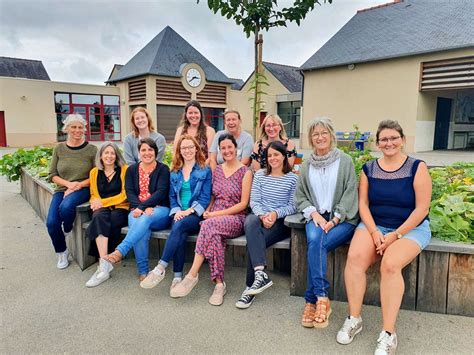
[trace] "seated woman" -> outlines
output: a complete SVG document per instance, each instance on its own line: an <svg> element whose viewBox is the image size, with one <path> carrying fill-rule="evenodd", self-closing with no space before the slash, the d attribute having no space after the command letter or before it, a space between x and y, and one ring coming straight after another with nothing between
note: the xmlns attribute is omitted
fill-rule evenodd
<svg viewBox="0 0 474 355"><path fill-rule="evenodd" d="M47 228L53 245L58 257L57 268L62 269L66 268L69 264L69 252L66 245L66 239L65 234L72 232L73 224L75 219L77 206L88 201L90 197L89 184L89 172L94 166L97 149L95 145L89 144L85 141L86 122L80 114L69 114L63 122L63 132L67 133L67 138L66 142L58 144L54 150L49 172L48 180L56 184L56 187L50 204L46 222Z"/></svg>
<svg viewBox="0 0 474 355"><path fill-rule="evenodd" d="M255 142L251 156L252 162L252 169L256 171L267 167L267 147L271 142L275 142L277 141L283 143L287 151L288 161L291 168L293 167L295 158L297 154L294 142L288 138L281 119L277 114L266 116L261 125L259 135L259 139Z"/></svg>
<svg viewBox="0 0 474 355"><path fill-rule="evenodd" d="M405 136L402 128L397 121L385 120L380 123L376 135L376 143L383 154L381 158L366 163L361 174L359 188L359 210L362 221L357 228L349 250L345 272L345 283L349 306L349 315L337 335L337 341L342 344L349 344L362 329L361 309L366 286L366 271L372 265L381 259L380 272L380 293L383 323L383 329L378 338L375 354L393 354L397 346L397 337L395 331L396 320L404 292L404 280L401 272L429 243L431 236L428 218L432 186L426 163L408 156L403 151Z"/></svg>
<svg viewBox="0 0 474 355"><path fill-rule="evenodd" d="M99 256L99 265L96 271L86 283L86 287L95 287L109 279L113 267L111 263L104 259L108 252L114 250L118 243L121 233L121 228L127 225L128 208L129 207L125 190L125 178L127 166L117 145L111 142L106 142L101 147L96 158L96 167L90 171L90 206L93 212L92 219L86 230L86 235L91 241L91 249L89 253L94 256Z"/></svg>
<svg viewBox="0 0 474 355"><path fill-rule="evenodd" d="M248 166L251 162L250 156L252 155L253 140L252 136L241 128L241 117L238 111L227 109L224 113L224 118L225 130L218 131L215 136L209 151L210 155L209 162L212 170L215 170L216 166L223 163L224 161L223 155L219 148L219 140L222 135L229 134L233 136L237 144L237 152L236 150L237 160L243 164Z"/></svg>
<svg viewBox="0 0 474 355"><path fill-rule="evenodd" d="M137 107L132 111L130 120L132 129L132 132L125 137L123 141L125 162L129 165L137 164L140 160L140 156L137 147L140 139L145 138L151 138L155 143L158 148L158 152L156 154L156 160L162 163L166 148L166 142L164 136L155 131L151 115L148 110L142 107Z"/></svg>
<svg viewBox="0 0 474 355"><path fill-rule="evenodd" d="M247 257L248 261L247 268L246 288L237 302L236 307L241 309L248 308L254 300L255 296L271 286L272 282L264 270L266 266L266 249L276 243L289 237L290 229L284 225L284 219L287 215L294 214L296 210L294 195L298 177L291 170L285 145L277 140L268 144L265 155L268 161L265 171L261 170L255 173L252 185L250 203L253 214L247 215L244 226L247 243Z"/></svg>
<svg viewBox="0 0 474 355"><path fill-rule="evenodd" d="M308 287L305 293L305 306L301 321L303 326L321 328L327 327L331 310L330 301L328 297L329 282L326 277L327 271L327 256L329 252L346 243L352 238L354 230L358 222L357 189L357 181L353 163L351 157L336 148L336 139L332 123L329 118L317 118L308 126L308 139L313 151L309 158L303 163L296 191L296 198L298 209L304 216L307 222L306 226L308 271Z"/></svg>
<svg viewBox="0 0 474 355"><path fill-rule="evenodd" d="M152 230L160 230L168 228L170 223L169 212L169 178L170 174L167 166L155 160L158 152L158 148L152 138L144 138L139 141L138 146L141 162L133 165L127 169L125 185L127 198L130 204L131 210L128 216L128 222L129 230L125 238L117 247L115 251L105 257L105 259L113 264L117 263L133 248L135 255L140 282L146 277L149 271L148 259L149 249L149 241Z"/></svg>
<svg viewBox="0 0 474 355"><path fill-rule="evenodd" d="M209 165L209 151L215 135L215 130L204 122L204 116L202 108L199 102L194 100L191 100L186 104L180 125L177 129L174 140L174 145L176 149L179 147L178 142L182 135L188 135L194 138L198 141L201 150L206 160L206 164ZM175 154L179 155L179 150L175 150Z"/></svg>
<svg viewBox="0 0 474 355"><path fill-rule="evenodd" d="M203 213L210 203L212 186L212 173L210 168L205 165L205 158L197 141L189 135L183 135L177 141L178 153L174 156L170 181L170 214L173 218L171 231L166 241L162 256L157 265L139 285L144 288L152 288L162 281L165 275L165 270L169 262L173 259L174 278L171 287L171 291L177 283L182 281L182 277L185 260L185 249L187 236L198 233Z"/></svg>
<svg viewBox="0 0 474 355"><path fill-rule="evenodd" d="M222 153L224 163L216 168L213 173L213 182L211 203L203 215L204 219L201 225L201 229L197 240L194 260L190 270L186 277L171 290L171 297L185 297L194 287L198 281L198 273L205 259L207 258L211 272L211 280L217 284L209 301L212 305L221 305L226 291L226 286L224 282L224 270L226 239L235 238L243 234L243 228L247 206L249 201L252 178L250 170L237 159L237 143L234 137L229 134L219 136L219 148Z"/></svg>

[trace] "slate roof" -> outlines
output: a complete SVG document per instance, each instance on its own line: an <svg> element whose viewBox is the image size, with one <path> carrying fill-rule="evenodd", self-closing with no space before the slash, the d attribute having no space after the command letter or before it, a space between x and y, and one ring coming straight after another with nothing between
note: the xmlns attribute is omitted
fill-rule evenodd
<svg viewBox="0 0 474 355"><path fill-rule="evenodd" d="M195 63L201 66L205 73L207 81L213 82L232 83L232 81L169 26L166 26L163 30L121 68L108 82L114 82L148 74L173 77L181 77L180 68L182 64L189 63Z"/></svg>
<svg viewBox="0 0 474 355"><path fill-rule="evenodd" d="M114 74L115 73L119 71L124 65L118 64L114 64L114 65L108 78L107 82L110 81L111 78Z"/></svg>
<svg viewBox="0 0 474 355"><path fill-rule="evenodd" d="M236 90L240 90L243 85L244 85L244 81L242 79L230 78L229 78L233 83L231 85L231 89Z"/></svg>
<svg viewBox="0 0 474 355"><path fill-rule="evenodd" d="M474 52L474 1L468 0L435 1L431 0L407 0L395 2L365 10L360 11L340 30L310 58L301 66L302 70L314 69L393 58L454 49L472 47Z"/></svg>
<svg viewBox="0 0 474 355"><path fill-rule="evenodd" d="M262 62L263 66L277 78L291 93L298 92L302 92L302 84L303 78L300 72L298 67L296 67L285 65L267 62Z"/></svg>
<svg viewBox="0 0 474 355"><path fill-rule="evenodd" d="M42 62L38 60L33 60L16 58L4 57L0 57L0 76L7 77L13 77L30 79L43 80L51 80Z"/></svg>

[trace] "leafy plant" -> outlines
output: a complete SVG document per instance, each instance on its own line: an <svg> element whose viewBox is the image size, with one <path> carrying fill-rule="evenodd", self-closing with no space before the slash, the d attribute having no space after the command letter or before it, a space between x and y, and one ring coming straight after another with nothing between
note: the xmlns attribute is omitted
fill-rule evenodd
<svg viewBox="0 0 474 355"><path fill-rule="evenodd" d="M6 176L8 181L18 181L21 175L21 168L23 167L27 168L32 175L37 176L47 176L52 155L53 148L49 148L37 146L33 149L27 150L23 149L19 149L13 153L4 155L0 160L0 174Z"/></svg>
<svg viewBox="0 0 474 355"><path fill-rule="evenodd" d="M430 174L432 179L433 185L432 199L430 211L430 225L433 235L440 239L461 242L474 243L474 163L456 163L451 166L440 168L434 168L430 169Z"/></svg>
<svg viewBox="0 0 474 355"><path fill-rule="evenodd" d="M163 163L169 167L170 169L171 167L173 156L173 146L172 144L168 144L166 147L165 153L163 157Z"/></svg>

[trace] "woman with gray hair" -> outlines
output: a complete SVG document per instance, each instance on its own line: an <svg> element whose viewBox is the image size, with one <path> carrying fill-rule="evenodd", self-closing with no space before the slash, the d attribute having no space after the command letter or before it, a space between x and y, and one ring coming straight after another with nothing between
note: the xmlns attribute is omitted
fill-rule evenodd
<svg viewBox="0 0 474 355"><path fill-rule="evenodd" d="M328 296L329 283L326 277L327 271L327 254L341 245L345 244L351 239L359 218L358 212L357 180L351 157L336 148L336 139L332 122L329 118L316 118L308 127L308 140L313 149L312 154L303 164L296 190L296 199L298 210L302 212L307 222L306 229L308 252L308 287L304 297L306 302L302 318L302 326L307 327L325 328L328 324L328 319L331 313L330 302Z"/></svg>
<svg viewBox="0 0 474 355"><path fill-rule="evenodd" d="M86 235L91 241L90 255L99 257L99 265L96 271L85 285L88 287L94 287L109 279L113 267L111 263L104 259L108 253L114 251L118 244L121 232L121 228L127 225L129 204L128 205L125 187L125 178L127 166L123 157L117 145L111 142L106 142L101 147L96 157L96 167L90 171L90 200L91 208L93 212L92 219L86 230Z"/></svg>
<svg viewBox="0 0 474 355"><path fill-rule="evenodd" d="M54 150L48 178L49 181L55 183L56 185L50 206L46 223L51 240L58 257L57 267L62 270L69 265L69 251L67 250L65 234L71 233L76 213L76 207L81 204L88 201L90 196L89 187L89 172L93 168L97 149L94 145L90 144L85 140L86 122L80 114L69 114L63 122L63 132L67 133L67 138L66 142L58 144Z"/></svg>

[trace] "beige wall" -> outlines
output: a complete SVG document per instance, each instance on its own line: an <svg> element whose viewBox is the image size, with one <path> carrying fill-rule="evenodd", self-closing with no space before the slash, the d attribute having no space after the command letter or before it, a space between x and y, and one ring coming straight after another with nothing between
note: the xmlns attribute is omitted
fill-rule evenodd
<svg viewBox="0 0 474 355"><path fill-rule="evenodd" d="M92 85L14 78L0 77L0 111L5 111L5 120L7 139L7 145L14 147L53 143L57 141L56 136L57 132L54 97L54 92L115 95L119 94L118 88L110 86Z"/></svg>
<svg viewBox="0 0 474 355"><path fill-rule="evenodd" d="M250 78L246 82L240 91L230 90L229 107L235 108L240 112L242 119L242 128L251 134L253 131L252 116L253 118L252 102L248 100L252 96L252 92L248 92L254 77L253 73ZM290 92L282 85L280 81L275 78L269 71L264 68L264 73L267 79L268 85L263 85L263 90L267 94L262 96L262 101L264 102L263 111L269 113L267 114L277 113L277 108L276 95L289 94Z"/></svg>
<svg viewBox="0 0 474 355"><path fill-rule="evenodd" d="M301 142L307 148L307 126L312 119L319 116L329 116L334 120L336 131L353 131L353 124L358 123L361 131L369 131L375 134L378 122L384 119L397 119L404 129L407 139L406 151L410 152L426 150L431 150L433 145L434 125L436 106L436 93L419 93L420 62L460 57L472 55L472 50L456 50L452 51L366 63L356 64L355 70L348 70L347 66L343 66L306 72L303 95L302 136Z"/></svg>

